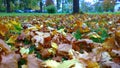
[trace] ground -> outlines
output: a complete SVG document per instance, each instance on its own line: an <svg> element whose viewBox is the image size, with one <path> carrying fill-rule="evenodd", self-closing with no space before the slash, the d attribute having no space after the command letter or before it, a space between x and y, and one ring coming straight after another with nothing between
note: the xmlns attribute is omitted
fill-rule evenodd
<svg viewBox="0 0 120 68"><path fill-rule="evenodd" d="M115 13L106 13L102 14L100 13L96 14L96 13L75 14L51 14L31 13L4 13L0 13L0 64L0 68L35 68L33 67L40 68L91 68L107 68L109 67L120 68L120 20L120 16L119 12Z"/></svg>

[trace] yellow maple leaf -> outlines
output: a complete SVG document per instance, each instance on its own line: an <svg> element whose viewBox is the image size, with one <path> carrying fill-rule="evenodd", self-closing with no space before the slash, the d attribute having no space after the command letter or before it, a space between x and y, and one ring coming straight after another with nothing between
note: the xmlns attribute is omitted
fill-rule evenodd
<svg viewBox="0 0 120 68"><path fill-rule="evenodd" d="M6 23L5 25L9 30L13 30L14 28L14 26L10 23Z"/></svg>
<svg viewBox="0 0 120 68"><path fill-rule="evenodd" d="M11 43L14 44L17 39L18 35L15 35L11 36L7 42L7 43Z"/></svg>
<svg viewBox="0 0 120 68"><path fill-rule="evenodd" d="M15 25L19 25L20 24L15 21L11 21L11 24Z"/></svg>

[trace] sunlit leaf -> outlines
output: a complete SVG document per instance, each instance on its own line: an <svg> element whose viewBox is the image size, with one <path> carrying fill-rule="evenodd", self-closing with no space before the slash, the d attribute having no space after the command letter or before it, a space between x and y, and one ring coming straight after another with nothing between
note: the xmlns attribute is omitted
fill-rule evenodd
<svg viewBox="0 0 120 68"><path fill-rule="evenodd" d="M18 35L14 35L12 36L5 42L10 43L14 44L18 37Z"/></svg>
<svg viewBox="0 0 120 68"><path fill-rule="evenodd" d="M57 49L58 47L58 45L56 43L52 42L51 44L52 48Z"/></svg>
<svg viewBox="0 0 120 68"><path fill-rule="evenodd" d="M58 32L64 35L65 37L66 35L66 34L64 30L65 29L61 29L56 32Z"/></svg>
<svg viewBox="0 0 120 68"><path fill-rule="evenodd" d="M27 48L22 47L20 48L20 52L23 56L25 54L29 54L29 49Z"/></svg>
<svg viewBox="0 0 120 68"><path fill-rule="evenodd" d="M78 63L78 60L74 59L70 60L65 61L58 66L57 68L69 68L76 63Z"/></svg>
<svg viewBox="0 0 120 68"><path fill-rule="evenodd" d="M45 64L44 67L57 68L59 67L57 66L61 64L53 60L48 60L43 63Z"/></svg>

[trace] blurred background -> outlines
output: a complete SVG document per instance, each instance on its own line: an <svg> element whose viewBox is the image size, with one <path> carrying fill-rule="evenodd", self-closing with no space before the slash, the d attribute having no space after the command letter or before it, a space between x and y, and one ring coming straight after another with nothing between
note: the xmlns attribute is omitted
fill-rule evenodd
<svg viewBox="0 0 120 68"><path fill-rule="evenodd" d="M80 12L88 12L92 13L101 12L119 12L120 10L120 0L0 0L0 12L9 12L24 13L70 13L75 12L73 13Z"/></svg>

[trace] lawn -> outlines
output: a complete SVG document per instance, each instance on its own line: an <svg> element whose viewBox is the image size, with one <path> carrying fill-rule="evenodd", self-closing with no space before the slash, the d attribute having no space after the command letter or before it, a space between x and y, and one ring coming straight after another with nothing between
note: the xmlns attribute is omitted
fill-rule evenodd
<svg viewBox="0 0 120 68"><path fill-rule="evenodd" d="M34 16L46 15L63 15L67 13L55 13L51 14L47 13L0 13L0 16L32 16L36 15Z"/></svg>
<svg viewBox="0 0 120 68"><path fill-rule="evenodd" d="M90 14L97 14L95 15L100 14L120 14L120 12L95 12L97 13L94 12L92 13L87 13Z"/></svg>
<svg viewBox="0 0 120 68"><path fill-rule="evenodd" d="M51 14L47 13L0 13L0 16L32 16L36 15L34 16L47 15L61 15L70 14L68 13L55 13ZM99 13L86 13L84 14L88 14L96 15L101 14L99 15L103 14L120 14L120 12L106 12L102 13L98 12Z"/></svg>

